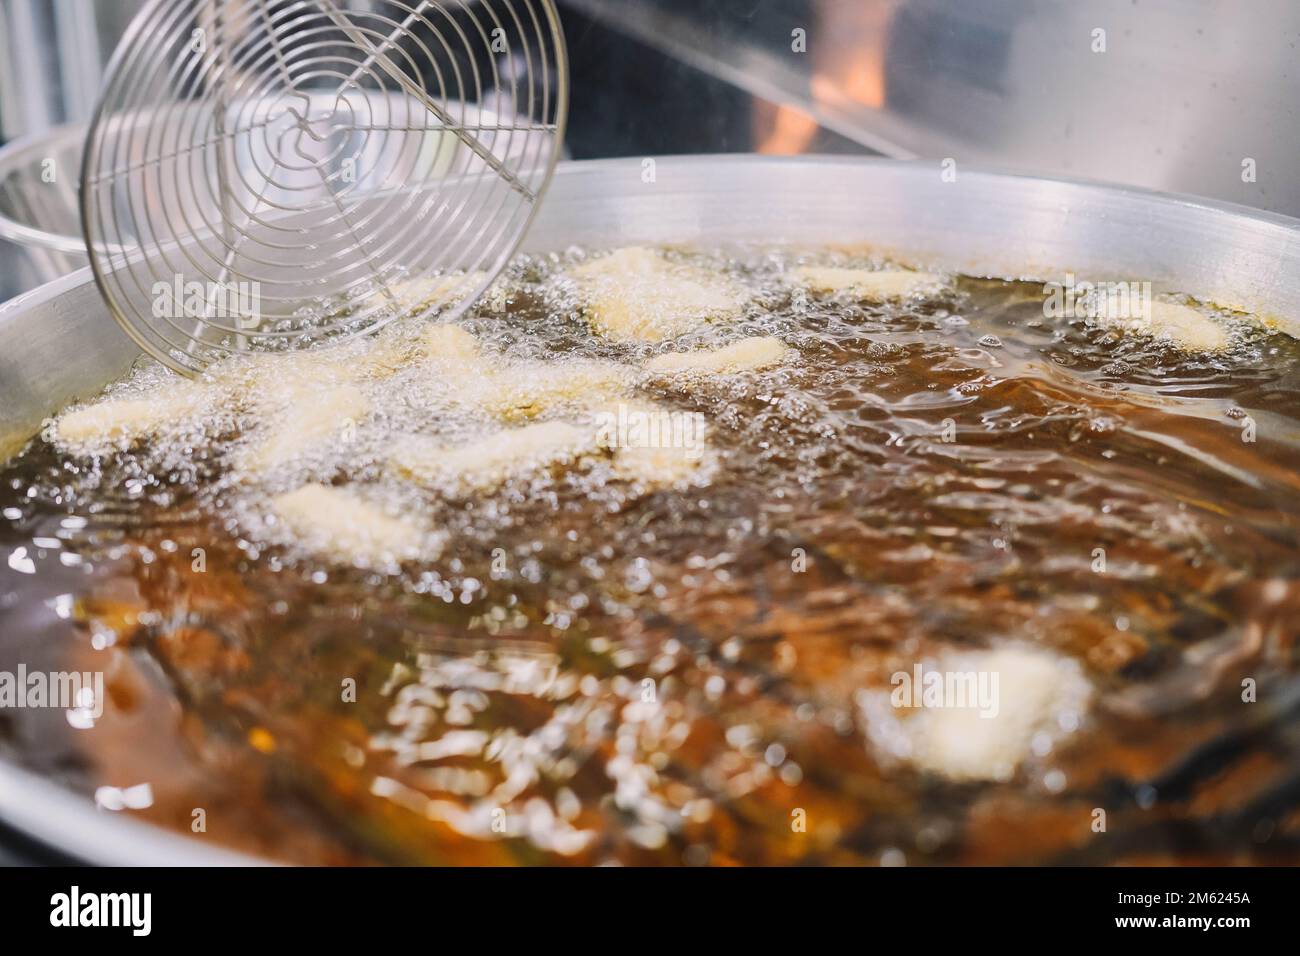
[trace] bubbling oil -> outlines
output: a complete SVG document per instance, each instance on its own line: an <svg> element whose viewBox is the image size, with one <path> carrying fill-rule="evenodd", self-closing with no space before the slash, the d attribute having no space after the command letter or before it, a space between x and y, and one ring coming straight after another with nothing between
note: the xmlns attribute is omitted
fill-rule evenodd
<svg viewBox="0 0 1300 956"><path fill-rule="evenodd" d="M1242 680L1281 688L1294 681L1300 581L1297 343L1248 319L1192 302L1229 333L1227 350L1188 354L1168 342L1045 316L1041 284L951 276L938 293L878 304L797 287L787 277L798 264L882 265L843 250L734 247L661 253L744 289L744 310L662 342L614 342L593 332L569 268L595 250L520 258L462 321L505 388L528 390L596 364L617 369L614 400L648 402L707 422L709 469L674 485L637 486L603 460L527 470L482 493L421 485L387 467L393 446L417 436L461 445L502 428L493 395L436 373L437 354L358 376L384 350L406 357L426 326L411 321L337 348L286 398L285 375L236 358L211 370L200 409L145 442L121 441L78 456L57 448L49 429L0 472L0 551L10 556L0 598L8 638L0 661L105 671L110 689L102 717L82 730L45 715L4 716L4 753L86 792L150 783L151 803L129 812L194 835L192 808L206 807L204 840L300 862L581 863L1002 862L1295 859L1298 835L1266 798L1288 755L1267 748L1201 782L1167 775L1242 722L1277 729L1295 715L1241 704ZM269 503L306 482L349 489L425 533L405 560L354 563L306 546ZM886 703L899 675L1016 656L1000 706L1015 727L993 740L981 725L915 722ZM775 336L791 349L780 365L693 383L644 374L644 363L663 352L715 348L748 336ZM254 468L247 455L302 402L321 403L355 387L358 412L300 455ZM142 398L177 385L168 372L144 360L107 395ZM527 421L576 420L588 399L560 393L539 408L507 406ZM1113 807L1106 846L1090 842L1089 812ZM973 727L997 766L984 773Z"/></svg>

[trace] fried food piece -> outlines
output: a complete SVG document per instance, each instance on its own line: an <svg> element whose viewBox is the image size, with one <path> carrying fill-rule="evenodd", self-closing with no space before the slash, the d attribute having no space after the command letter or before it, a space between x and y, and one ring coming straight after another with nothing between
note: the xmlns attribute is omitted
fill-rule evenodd
<svg viewBox="0 0 1300 956"><path fill-rule="evenodd" d="M210 367L204 379L230 398L232 404L261 413L281 409L313 390L319 391L356 382L370 371L362 356L364 346L354 341L346 344L322 346L301 350L233 356Z"/></svg>
<svg viewBox="0 0 1300 956"><path fill-rule="evenodd" d="M614 451L613 473L615 478L632 483L643 492L679 485L705 474L710 463L707 428L701 413L676 410L645 402L621 402L603 407L594 413L600 446Z"/></svg>
<svg viewBox="0 0 1300 956"><path fill-rule="evenodd" d="M944 279L937 274L899 270L874 270L819 266L801 266L790 271L797 282L817 292L826 293L850 292L867 301L888 301L936 291L944 286Z"/></svg>
<svg viewBox="0 0 1300 956"><path fill-rule="evenodd" d="M734 374L739 372L764 369L781 363L790 351L779 339L770 336L758 337L745 338L715 350L667 353L652 358L646 365L646 369L653 373L686 378L696 378Z"/></svg>
<svg viewBox="0 0 1300 956"><path fill-rule="evenodd" d="M1049 742L1077 723L1090 697L1090 686L1074 663L1035 648L1009 646L987 651L946 654L931 666L918 688L911 673L905 673L907 685L897 680L887 702L868 715L869 732L876 741L917 768L956 781L1008 780L1034 750L1036 736ZM964 699L949 699L948 680ZM930 677L938 679L938 687L930 687ZM898 696L905 686L909 693Z"/></svg>
<svg viewBox="0 0 1300 956"><path fill-rule="evenodd" d="M491 491L511 479L560 464L569 463L600 450L595 430L561 422L546 422L513 429L505 429L464 445L449 447L432 439L410 436L391 453L390 462L397 472L421 484L457 491Z"/></svg>
<svg viewBox="0 0 1300 956"><path fill-rule="evenodd" d="M476 271L472 272L415 278L394 284L392 291L403 311L413 315L457 303L483 280L485 273Z"/></svg>
<svg viewBox="0 0 1300 956"><path fill-rule="evenodd" d="M345 384L334 388L302 388L291 400L281 415L277 416L255 442L236 458L238 467L257 473L268 472L292 463L312 450L345 434L371 411L370 400L357 385Z"/></svg>
<svg viewBox="0 0 1300 956"><path fill-rule="evenodd" d="M542 414L563 408L580 409L625 393L630 389L638 372L632 366L596 359L576 359L543 361L531 360L510 362L502 358L485 356L478 342L470 333L453 326L432 326L422 337L421 346L427 356L430 372L448 382L447 399L460 407L479 411L507 422L535 419Z"/></svg>
<svg viewBox="0 0 1300 956"><path fill-rule="evenodd" d="M1133 334L1152 336L1169 342L1185 351L1219 351L1231 344L1226 330L1206 316L1189 306L1165 301L1155 301L1151 303L1150 317L1140 316L1134 318L1102 316L1096 320L1100 326Z"/></svg>
<svg viewBox="0 0 1300 956"><path fill-rule="evenodd" d="M617 363L599 360L580 359L557 362L522 362L502 366L496 369L486 389L484 404L491 413L505 420L533 419L545 412L564 407L586 407L628 392L635 375L635 368Z"/></svg>
<svg viewBox="0 0 1300 956"><path fill-rule="evenodd" d="M423 354L432 359L446 361L478 359L481 355L481 345L472 333L457 325L443 323L428 326L420 335L420 347Z"/></svg>
<svg viewBox="0 0 1300 956"><path fill-rule="evenodd" d="M273 511L286 526L309 549L350 563L371 566L403 561L417 556L426 537L423 529L416 525L390 516L384 510L343 489L311 483L272 499Z"/></svg>
<svg viewBox="0 0 1300 956"><path fill-rule="evenodd" d="M347 367L346 374L354 378L385 379L423 359L439 359L449 361L472 359L479 355L479 346L473 335L458 325L442 322L427 323L412 316L417 312L454 302L471 287L460 287L463 276L455 275L414 280L396 285L394 292L408 309L405 314L362 341L360 349L345 345L340 355Z"/></svg>
<svg viewBox="0 0 1300 956"><path fill-rule="evenodd" d="M657 341L679 335L709 320L739 313L746 303L742 291L729 281L698 268L670 262L654 251L644 247L626 247L579 265L568 271L585 298L588 319L597 331L615 341Z"/></svg>
<svg viewBox="0 0 1300 956"><path fill-rule="evenodd" d="M219 399L219 391L200 383L177 379L145 395L134 397L107 398L91 404L74 407L64 411L57 419L51 434L52 439L59 447L69 451L90 452L123 442L132 442L154 437L167 430L183 425L187 421L199 417Z"/></svg>
<svg viewBox="0 0 1300 956"><path fill-rule="evenodd" d="M614 462L614 475L647 491L661 488L678 486L696 477L701 471L705 461L703 456L684 448L644 446L624 448L619 451Z"/></svg>

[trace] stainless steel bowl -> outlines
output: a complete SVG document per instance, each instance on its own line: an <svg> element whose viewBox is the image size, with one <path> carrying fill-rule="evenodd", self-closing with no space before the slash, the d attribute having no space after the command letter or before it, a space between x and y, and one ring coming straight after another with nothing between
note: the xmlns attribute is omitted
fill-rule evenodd
<svg viewBox="0 0 1300 956"><path fill-rule="evenodd" d="M43 284L88 265L81 222L78 185L87 125L73 124L23 138L0 148L0 240L8 240L18 270ZM452 134L432 128L402 148L419 158L426 177L449 176L465 170L471 158L468 149ZM257 171L269 167L265 144L246 132L233 138L230 153L235 163L231 181L257 180ZM498 158L516 165L546 154L554 135L537 131L527 138L502 136L488 145ZM468 126L523 128L528 119L482 106L464 105L463 123ZM313 167L277 176L277 190L263 192L263 198L273 203L319 183ZM156 169L156 183L188 182L187 157L178 155ZM403 103L399 95L371 92L367 96L378 115L402 115ZM162 214L163 195L147 197L140 213L145 219ZM328 113L334 99L322 93L309 98L308 112ZM194 192L195 214L215 221L218 211L204 205L205 191ZM358 159L366 163L379 148L373 144ZM248 203L252 194L234 197ZM192 128L204 130L202 122Z"/></svg>
<svg viewBox="0 0 1300 956"><path fill-rule="evenodd" d="M838 158L767 158L742 156L642 159L564 163L523 246L534 253L580 244L772 242L866 244L907 261L981 275L1063 281L1067 270L1083 278L1151 281L1157 289L1178 290L1217 304L1266 315L1292 335L1300 335L1300 221L1222 203L1094 184L961 170L955 181L946 181L937 164ZM106 312L88 270L80 270L0 307L0 460L24 445L45 418L73 399L90 397L125 371L139 352ZM102 862L210 863L234 858L209 847L96 811L92 804L0 761L0 819L75 857Z"/></svg>

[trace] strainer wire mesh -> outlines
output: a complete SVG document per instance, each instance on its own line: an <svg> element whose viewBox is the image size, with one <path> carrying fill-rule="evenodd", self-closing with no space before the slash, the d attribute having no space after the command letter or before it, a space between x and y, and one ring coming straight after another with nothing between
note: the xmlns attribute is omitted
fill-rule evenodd
<svg viewBox="0 0 1300 956"><path fill-rule="evenodd" d="M404 311L440 304L453 316L483 291L516 248L539 204L558 157L567 105L567 76L558 17L551 0L503 0L345 3L331 0L157 0L143 10L119 48L88 139L82 171L82 218L93 271L114 316L142 347L179 371L193 373L230 351L295 347L370 331ZM439 293L430 299L413 280L437 276Z"/></svg>

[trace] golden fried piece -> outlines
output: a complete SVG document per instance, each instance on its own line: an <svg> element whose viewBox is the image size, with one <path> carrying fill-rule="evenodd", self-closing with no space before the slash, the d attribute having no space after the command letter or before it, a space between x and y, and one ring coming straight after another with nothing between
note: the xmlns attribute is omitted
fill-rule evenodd
<svg viewBox="0 0 1300 956"><path fill-rule="evenodd" d="M331 389L303 389L280 417L273 419L257 437L236 457L237 467L255 473L266 473L291 464L313 450L346 434L371 411L370 401L362 390L354 385L342 385Z"/></svg>
<svg viewBox="0 0 1300 956"><path fill-rule="evenodd" d="M878 745L921 770L958 781L1008 780L1039 746L1050 747L1052 740L1077 726L1091 695L1090 685L1075 663L1034 647L1008 646L986 651L948 653L930 665L896 675L892 692L879 692L865 709L870 733Z"/></svg>
<svg viewBox="0 0 1300 956"><path fill-rule="evenodd" d="M664 353L646 362L647 371L676 378L699 379L765 369L781 363L791 351L777 338L769 336L745 338L715 350Z"/></svg>
<svg viewBox="0 0 1300 956"><path fill-rule="evenodd" d="M434 439L410 436L400 442L390 455L390 463L399 474L422 485L443 488L454 491L489 492L509 480L560 464L572 462L599 451L596 430L562 422L546 422L513 429L505 429L464 445L450 447Z"/></svg>
<svg viewBox="0 0 1300 956"><path fill-rule="evenodd" d="M1231 343L1225 329L1208 317L1186 305L1163 301L1155 301L1151 303L1149 316L1128 317L1103 315L1096 320L1100 326L1130 334L1150 336L1167 341L1185 351L1221 351Z"/></svg>
<svg viewBox="0 0 1300 956"><path fill-rule="evenodd" d="M351 563L367 566L375 566L412 559L420 554L426 538L424 529L413 523L395 518L379 507L363 500L351 491L312 483L273 498L271 503L274 513L308 549Z"/></svg>
<svg viewBox="0 0 1300 956"><path fill-rule="evenodd" d="M577 284L586 301L586 313L593 327L608 338L618 341L656 341L677 336L709 320L739 313L745 306L745 295L734 283L696 267L670 262L653 250L642 247L627 247L574 267L568 274Z"/></svg>
<svg viewBox="0 0 1300 956"><path fill-rule="evenodd" d="M152 438L168 430L184 426L187 421L199 418L207 410L215 405L220 396L219 391L206 385L177 378L147 394L136 397L109 398L65 410L58 418L51 433L52 440L61 448L73 452L92 453L115 444Z"/></svg>
<svg viewBox="0 0 1300 956"><path fill-rule="evenodd" d="M935 274L900 270L880 270L819 266L802 266L791 270L791 275L797 283L820 293L851 293L865 301L885 301L938 291L944 284L943 277Z"/></svg>

